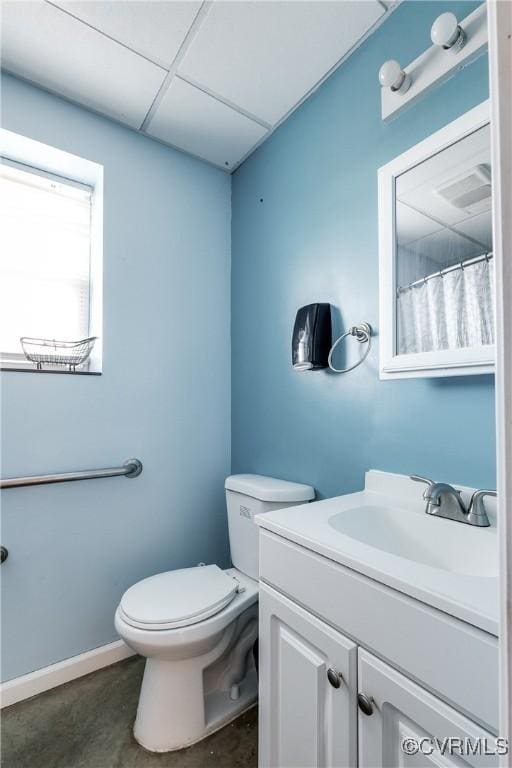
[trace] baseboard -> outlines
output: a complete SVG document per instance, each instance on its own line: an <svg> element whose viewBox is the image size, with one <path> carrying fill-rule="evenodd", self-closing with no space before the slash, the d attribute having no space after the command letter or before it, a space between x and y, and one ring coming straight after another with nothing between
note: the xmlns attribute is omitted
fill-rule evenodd
<svg viewBox="0 0 512 768"><path fill-rule="evenodd" d="M6 707L58 686L129 657L135 654L122 640L113 642L13 679L0 684L0 708Z"/></svg>

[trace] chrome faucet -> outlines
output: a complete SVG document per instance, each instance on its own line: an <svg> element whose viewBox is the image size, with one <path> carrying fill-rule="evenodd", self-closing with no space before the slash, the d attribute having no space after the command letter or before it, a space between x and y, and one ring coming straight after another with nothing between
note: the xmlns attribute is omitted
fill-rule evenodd
<svg viewBox="0 0 512 768"><path fill-rule="evenodd" d="M489 527L490 523L483 502L485 496L496 496L496 490L478 490L473 493L468 506L466 506L461 496L461 492L449 484L436 482L413 474L410 479L414 481L423 483L428 486L423 495L426 502L425 512L428 514L480 527Z"/></svg>

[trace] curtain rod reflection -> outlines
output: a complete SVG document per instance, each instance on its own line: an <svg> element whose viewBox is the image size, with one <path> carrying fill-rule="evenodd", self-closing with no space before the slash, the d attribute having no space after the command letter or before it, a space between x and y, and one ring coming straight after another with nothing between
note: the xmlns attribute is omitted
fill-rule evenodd
<svg viewBox="0 0 512 768"><path fill-rule="evenodd" d="M397 293L398 295L416 286L423 284L432 279L437 277L441 277L453 271L465 268L483 261L489 262L493 257L493 253L491 252L464 261L438 271L415 281L406 286L401 286L397 288Z"/></svg>

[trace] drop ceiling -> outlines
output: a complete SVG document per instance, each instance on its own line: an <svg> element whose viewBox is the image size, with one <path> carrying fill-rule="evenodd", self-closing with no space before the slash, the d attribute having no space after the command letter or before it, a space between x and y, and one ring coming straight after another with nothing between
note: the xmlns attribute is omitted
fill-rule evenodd
<svg viewBox="0 0 512 768"><path fill-rule="evenodd" d="M397 3L380 0L215 0L211 2L156 0L2 0L2 68L158 140L207 161L231 173L384 19Z"/></svg>

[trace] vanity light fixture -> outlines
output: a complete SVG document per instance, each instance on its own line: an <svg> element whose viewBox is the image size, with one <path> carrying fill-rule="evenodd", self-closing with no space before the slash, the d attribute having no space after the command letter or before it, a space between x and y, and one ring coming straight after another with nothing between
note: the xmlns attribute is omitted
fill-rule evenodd
<svg viewBox="0 0 512 768"><path fill-rule="evenodd" d="M453 12L445 12L436 18L431 29L431 39L434 45L438 46L446 50L450 50L457 54L463 48L466 42L466 34L458 22L457 18Z"/></svg>
<svg viewBox="0 0 512 768"><path fill-rule="evenodd" d="M413 61L405 63L403 68L395 61L386 61L380 69L379 80L382 86L380 90L382 119L387 120L398 115L401 111L409 107L423 95L480 56L486 53L488 45L486 3L482 3L467 16L459 20L454 13L448 12L440 14L435 20L431 28L431 45Z"/></svg>
<svg viewBox="0 0 512 768"><path fill-rule="evenodd" d="M384 88L390 88L392 92L405 93L409 88L411 84L411 78L402 68L397 60L387 60L381 67L378 75L380 84Z"/></svg>

